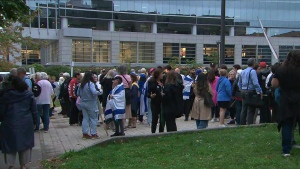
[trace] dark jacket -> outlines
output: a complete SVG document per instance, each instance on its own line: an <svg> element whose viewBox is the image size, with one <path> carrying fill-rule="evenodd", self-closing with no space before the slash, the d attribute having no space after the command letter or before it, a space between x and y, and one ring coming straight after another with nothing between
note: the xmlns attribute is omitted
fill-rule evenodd
<svg viewBox="0 0 300 169"><path fill-rule="evenodd" d="M67 78L69 79L65 79L65 80L62 84L60 90L59 99L62 99L69 100L69 84L71 80L71 78Z"/></svg>
<svg viewBox="0 0 300 169"><path fill-rule="evenodd" d="M157 81L156 81L152 79L150 79L148 83L148 89L147 93L148 91L147 95L150 99L151 98L151 104L153 104L160 105L162 100L162 96L161 94L163 91L163 86L160 86ZM151 92L152 93L157 95L154 98L149 97L151 96Z"/></svg>
<svg viewBox="0 0 300 169"><path fill-rule="evenodd" d="M135 111L136 113L138 109L138 98L139 88L136 84L135 86L136 83L135 82L132 86L131 91L131 110Z"/></svg>
<svg viewBox="0 0 300 169"><path fill-rule="evenodd" d="M112 79L110 78L103 78L101 82L100 83L102 87L103 91L103 98L102 103L106 104L107 98L109 94L112 89Z"/></svg>
<svg viewBox="0 0 300 169"><path fill-rule="evenodd" d="M0 105L0 116L1 120L0 131L0 137L1 149L3 153L12 153L26 150L30 149L34 147L34 140L33 121L36 117L36 103L32 92L28 91L20 92L12 89L7 91L3 96Z"/></svg>
<svg viewBox="0 0 300 169"><path fill-rule="evenodd" d="M168 84L164 89L164 94L162 102L163 112L164 113L166 118L176 118L181 117L183 110L183 95L182 93L183 87L177 84L178 85L172 84Z"/></svg>

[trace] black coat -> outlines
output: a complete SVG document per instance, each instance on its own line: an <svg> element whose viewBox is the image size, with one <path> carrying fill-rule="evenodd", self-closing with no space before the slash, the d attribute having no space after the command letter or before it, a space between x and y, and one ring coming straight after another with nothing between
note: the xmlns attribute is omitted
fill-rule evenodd
<svg viewBox="0 0 300 169"><path fill-rule="evenodd" d="M8 90L1 99L0 106L0 116L1 120L0 131L0 137L1 149L3 153L12 153L20 151L24 151L30 149L34 147L34 141L33 120L37 112L36 109L36 103L32 92L30 91L19 92L15 90Z"/></svg>
<svg viewBox="0 0 300 169"><path fill-rule="evenodd" d="M164 95L162 101L163 112L167 118L177 118L181 117L183 110L183 96L182 89L183 91L183 86L176 84L178 85L173 84L169 84L165 86L164 91Z"/></svg>

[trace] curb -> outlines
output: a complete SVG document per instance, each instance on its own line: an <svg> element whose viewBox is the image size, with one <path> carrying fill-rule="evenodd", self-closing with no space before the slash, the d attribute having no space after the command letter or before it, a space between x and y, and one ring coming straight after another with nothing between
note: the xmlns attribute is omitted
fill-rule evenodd
<svg viewBox="0 0 300 169"><path fill-rule="evenodd" d="M99 146L105 146L112 143L116 143L127 142L134 139L145 138L161 136L165 136L179 134L198 133L211 131L218 130L230 130L240 128L245 128L262 127L267 125L265 124L258 124L254 125L244 126L239 126L216 128L199 129L180 131L173 132L157 133L145 135L133 136L129 136L113 137L103 141L99 143L96 143L90 146L91 147L96 145ZM79 151L81 151L80 149Z"/></svg>

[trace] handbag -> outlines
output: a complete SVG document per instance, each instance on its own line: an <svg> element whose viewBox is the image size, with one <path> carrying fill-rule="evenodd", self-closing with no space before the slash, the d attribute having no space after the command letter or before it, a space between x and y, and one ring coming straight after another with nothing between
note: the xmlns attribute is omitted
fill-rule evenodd
<svg viewBox="0 0 300 169"><path fill-rule="evenodd" d="M254 69L251 69L249 73L247 88L247 90L242 92L242 99L246 99L245 100L249 106L258 107L262 107L264 104L263 99L262 101L261 96L254 91L250 91L248 90L249 86L251 71Z"/></svg>
<svg viewBox="0 0 300 169"><path fill-rule="evenodd" d="M82 109L80 103L81 103L81 99L79 95L76 100L76 106L80 112Z"/></svg>
<svg viewBox="0 0 300 169"><path fill-rule="evenodd" d="M206 93L205 91L204 100L204 105L208 107L214 107L215 106L213 100L212 101L212 96L210 92L208 90Z"/></svg>

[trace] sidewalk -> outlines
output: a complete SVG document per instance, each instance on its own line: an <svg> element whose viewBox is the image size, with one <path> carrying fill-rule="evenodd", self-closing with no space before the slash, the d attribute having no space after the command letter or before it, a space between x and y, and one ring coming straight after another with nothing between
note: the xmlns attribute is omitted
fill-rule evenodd
<svg viewBox="0 0 300 169"><path fill-rule="evenodd" d="M31 169L39 169L41 160L56 157L67 152L72 150L77 151L91 146L99 143L106 140L110 139L110 135L114 133L110 130L108 130L109 137L106 134L102 124L101 127L97 127L98 135L102 138L94 140L82 140L82 135L81 126L70 126L68 122L68 118L63 118L61 115L55 114L55 119L50 119L50 125L49 132L45 133L41 131L39 133L35 133L35 146L33 149L32 159L32 163L27 166ZM152 134L149 126L145 124L140 124L134 129L129 129L125 132L126 136L147 135ZM177 126L178 131L182 131L196 129L195 121L190 120L186 122L183 117L176 120ZM4 154L0 153L0 169L8 167L4 164L3 155ZM216 123L209 123L208 128L214 128L218 127L219 123L215 122ZM56 108L57 112L60 112L60 108ZM15 167L19 165L17 159ZM229 120L227 118L226 122Z"/></svg>

